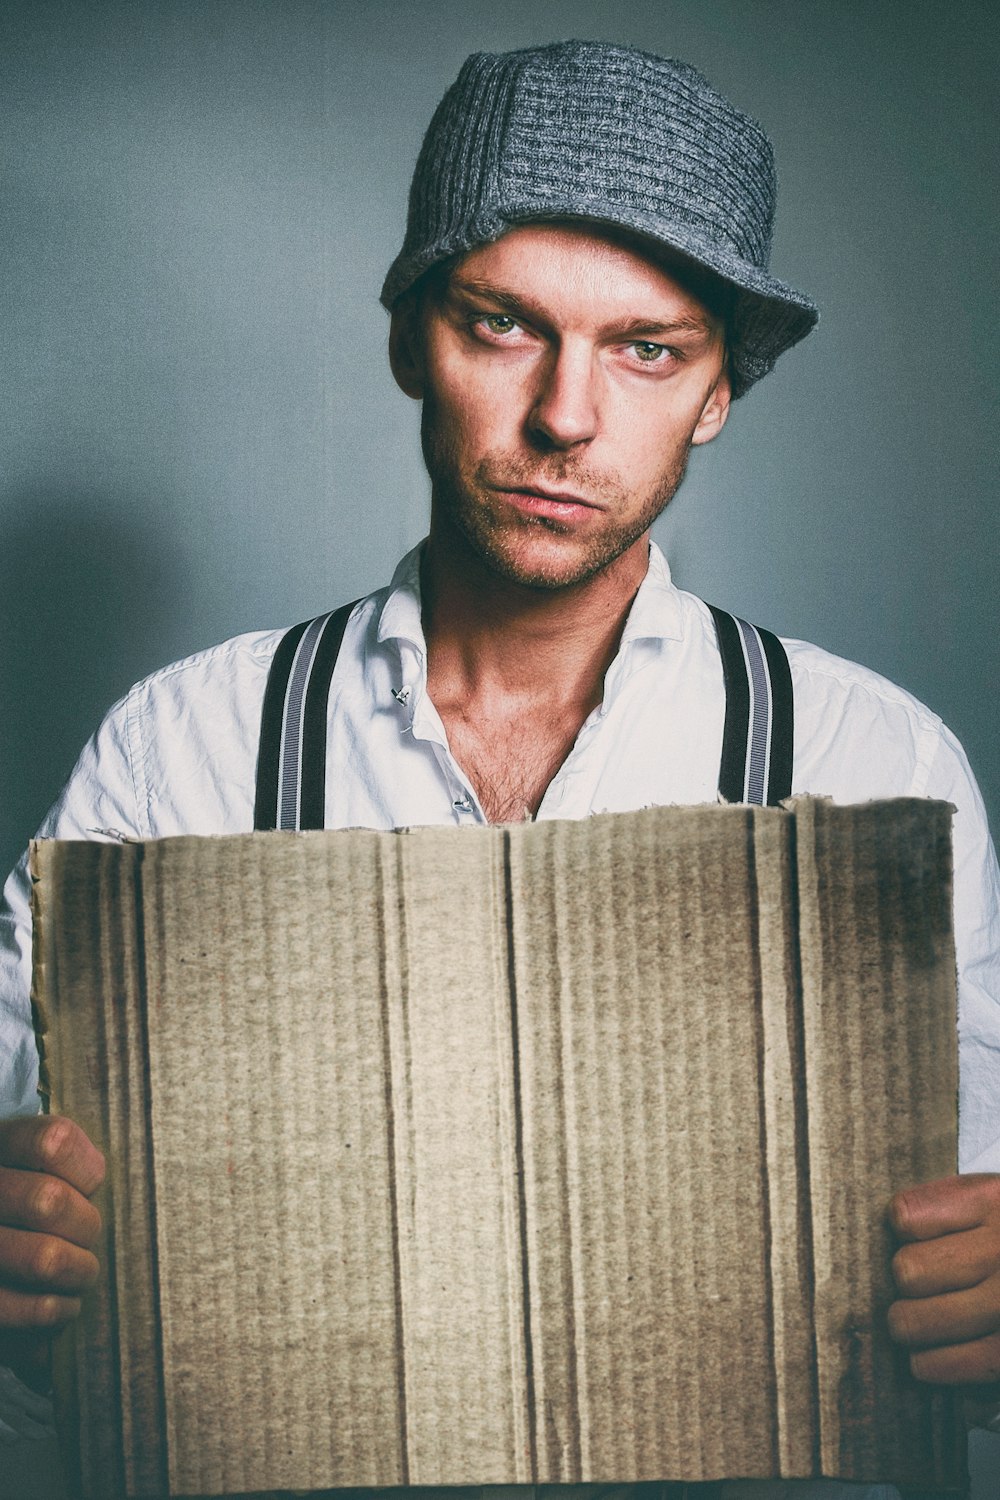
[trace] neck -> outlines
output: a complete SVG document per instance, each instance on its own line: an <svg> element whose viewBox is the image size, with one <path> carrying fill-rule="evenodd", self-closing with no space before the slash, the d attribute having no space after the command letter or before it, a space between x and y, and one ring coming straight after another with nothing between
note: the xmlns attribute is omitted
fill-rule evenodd
<svg viewBox="0 0 1000 1500"><path fill-rule="evenodd" d="M498 575L454 531L434 528L424 550L421 577L423 623L428 650L428 676L432 699L441 709L448 700L498 694L523 701L547 697L550 702L577 703L588 710L601 701L604 676L617 650L625 619L648 565L648 539L644 537L601 572L580 584L550 589L526 586Z"/></svg>

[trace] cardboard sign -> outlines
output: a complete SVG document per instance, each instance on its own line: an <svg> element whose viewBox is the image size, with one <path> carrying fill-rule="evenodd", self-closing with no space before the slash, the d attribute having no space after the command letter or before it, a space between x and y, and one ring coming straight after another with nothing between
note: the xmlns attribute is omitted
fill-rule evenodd
<svg viewBox="0 0 1000 1500"><path fill-rule="evenodd" d="M109 1153L103 1283L87 1307L66 1372L86 1494L93 1496L225 1495L264 1489L820 1475L958 1489L965 1457L952 1401L912 1382L884 1327L891 1290L885 1204L895 1189L955 1170L957 1065L948 805L911 799L846 808L803 798L785 809L671 808L513 827L169 839L141 844L35 844L36 1009L52 1108L77 1118Z"/></svg>

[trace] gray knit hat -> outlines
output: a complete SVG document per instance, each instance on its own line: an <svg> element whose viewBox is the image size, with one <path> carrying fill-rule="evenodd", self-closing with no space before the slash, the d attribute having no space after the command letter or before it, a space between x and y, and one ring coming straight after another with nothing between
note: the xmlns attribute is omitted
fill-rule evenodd
<svg viewBox="0 0 1000 1500"><path fill-rule="evenodd" d="M772 369L776 357L811 331L819 315L812 301L768 274L776 185L771 143L758 125L713 89L694 67L631 48L599 42L569 41L515 52L471 55L437 108L420 151L411 188L406 239L385 280L380 299L388 309L429 267L499 237L516 224L538 219L580 218L626 229L680 253L733 288L728 333L734 396Z"/></svg>

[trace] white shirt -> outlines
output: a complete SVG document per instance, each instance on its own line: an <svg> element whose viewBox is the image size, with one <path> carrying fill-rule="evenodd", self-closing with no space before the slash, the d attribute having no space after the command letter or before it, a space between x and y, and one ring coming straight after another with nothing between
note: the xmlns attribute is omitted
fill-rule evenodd
<svg viewBox="0 0 1000 1500"><path fill-rule="evenodd" d="M960 976L960 1154L963 1170L1000 1170L1000 879L980 796L961 747L937 717L904 691L874 673L803 642L786 640L796 706L793 792L828 795L841 804L902 795L939 798L954 804L956 938ZM107 715L40 830L40 836L64 838L238 833L252 830L256 753L267 672L282 630L244 635L165 668L137 684ZM617 654L605 678L603 702L589 717L541 801L537 818L582 818L596 812L716 801L725 705L723 677L712 617L701 600L674 587L665 559L653 544L649 568L630 611ZM389 586L361 602L349 623L330 690L326 825L386 828L486 821L474 790L449 750L443 725L427 693L425 641L420 621L419 547L402 560ZM37 1067L30 1012L30 919L24 859L9 879L0 916L0 1115L36 1110ZM795 1485L733 1487L731 1494L832 1497L842 1491ZM895 1493L851 1486L841 1492L856 1497Z"/></svg>
<svg viewBox="0 0 1000 1500"><path fill-rule="evenodd" d="M795 699L794 792L828 795L841 804L904 795L940 798L955 804L955 911L961 990L961 1155L964 1170L1000 1170L1000 882L981 799L962 749L937 717L904 691L868 670L799 641L786 641ZM39 832L45 838L237 833L252 830L255 769L262 700L270 663L282 631L247 634L160 670L138 684L109 711ZM722 670L712 620L703 602L673 586L665 559L654 544L647 573L627 619L618 653L606 675L603 701L582 726L572 749L546 791L536 817L572 819L660 804L716 801L725 704ZM443 725L426 691L426 651L420 616L419 548L401 561L390 585L361 602L348 625L330 694L326 826L383 828L486 821L474 790L449 751ZM0 916L0 1115L37 1108L35 1050L29 1013L30 925L27 878L23 860L8 883Z"/></svg>

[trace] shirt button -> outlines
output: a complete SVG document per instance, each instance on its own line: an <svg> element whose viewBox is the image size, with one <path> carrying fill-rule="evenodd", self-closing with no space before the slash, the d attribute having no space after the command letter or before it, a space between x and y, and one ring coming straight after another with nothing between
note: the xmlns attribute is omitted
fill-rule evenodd
<svg viewBox="0 0 1000 1500"><path fill-rule="evenodd" d="M468 797L453 801L453 807L457 810L464 812L472 812L472 803Z"/></svg>

